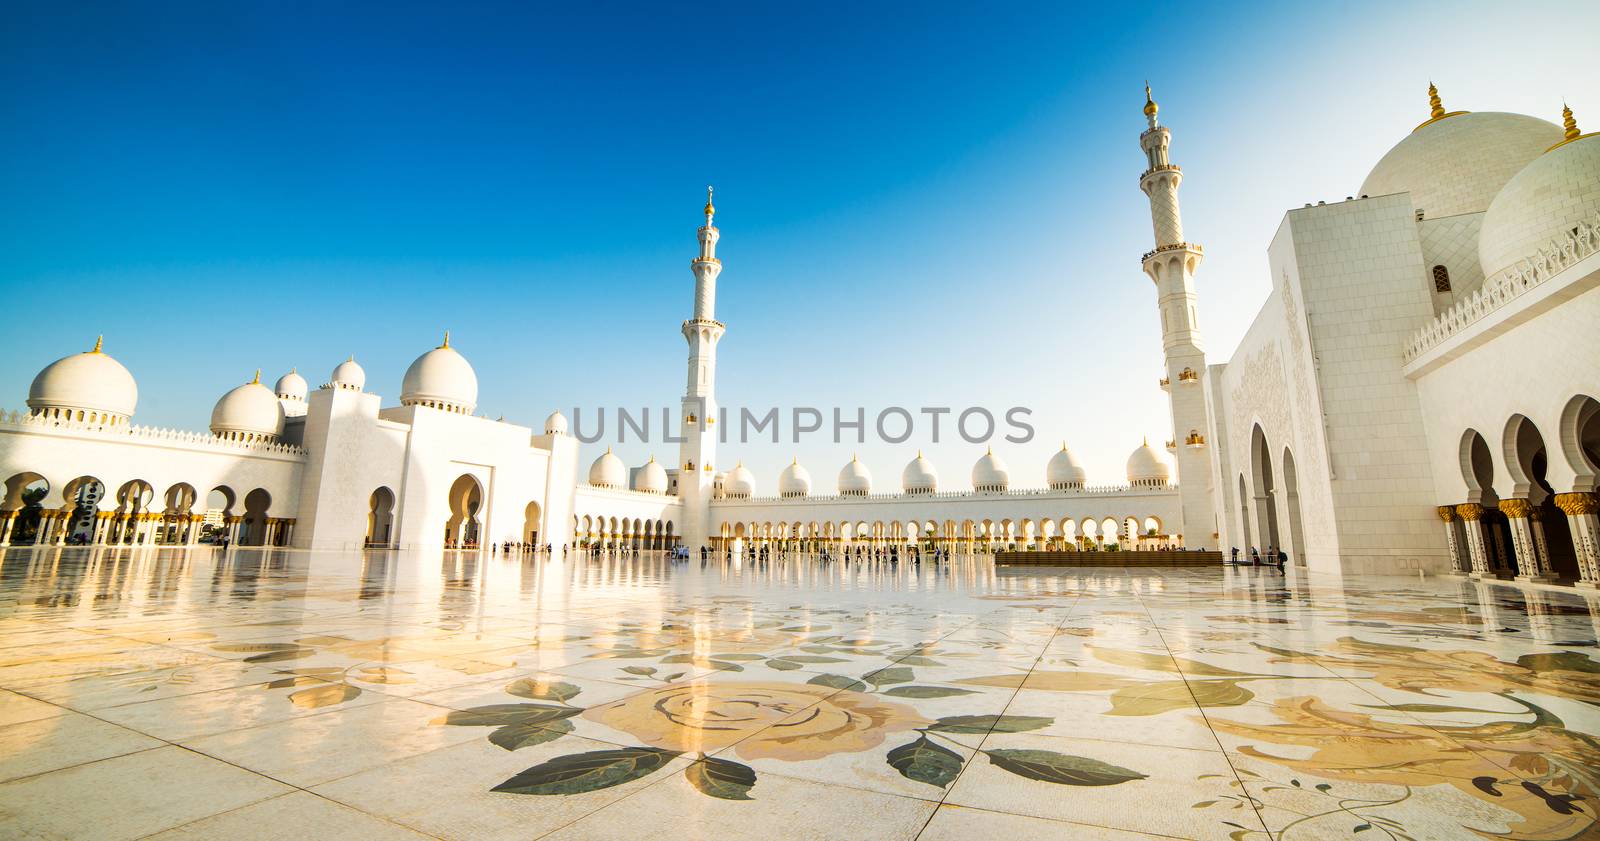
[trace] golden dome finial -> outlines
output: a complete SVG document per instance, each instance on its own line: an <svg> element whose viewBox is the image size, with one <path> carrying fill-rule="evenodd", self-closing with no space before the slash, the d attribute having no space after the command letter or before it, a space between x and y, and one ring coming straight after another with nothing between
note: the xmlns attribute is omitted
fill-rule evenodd
<svg viewBox="0 0 1600 841"><path fill-rule="evenodd" d="M444 332L442 345L439 347L448 349L450 346L450 334L448 328Z"/></svg>
<svg viewBox="0 0 1600 841"><path fill-rule="evenodd" d="M1430 106L1430 119L1438 119L1447 116L1437 89L1436 85L1430 80L1428 89Z"/></svg>
<svg viewBox="0 0 1600 841"><path fill-rule="evenodd" d="M708 185L707 190L708 199L704 209L704 213L709 220L714 215L715 211L713 200L713 196L714 190L712 186Z"/></svg>
<svg viewBox="0 0 1600 841"><path fill-rule="evenodd" d="M262 369L257 368L256 370L251 384L260 384L260 370Z"/></svg>
<svg viewBox="0 0 1600 841"><path fill-rule="evenodd" d="M97 339L94 348L89 352L97 354L103 353L103 334L97 336Z"/></svg>
<svg viewBox="0 0 1600 841"><path fill-rule="evenodd" d="M1150 84L1146 79L1145 89L1147 98L1143 111L1146 116L1152 118L1156 117L1160 106L1153 100Z"/></svg>
<svg viewBox="0 0 1600 841"><path fill-rule="evenodd" d="M1581 134L1572 111L1564 101L1563 106L1563 116L1564 138L1567 140L1573 140L1579 138Z"/></svg>

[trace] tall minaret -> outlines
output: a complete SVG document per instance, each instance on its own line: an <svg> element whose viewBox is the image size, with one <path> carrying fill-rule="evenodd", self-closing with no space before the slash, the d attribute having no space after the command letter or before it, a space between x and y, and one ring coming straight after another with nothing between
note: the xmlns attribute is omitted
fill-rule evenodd
<svg viewBox="0 0 1600 841"><path fill-rule="evenodd" d="M1167 371L1164 386L1169 392L1183 519L1182 533L1186 547L1214 549L1216 525L1210 485L1211 475L1207 436L1206 361L1198 327L1194 275L1203 259L1203 248L1185 240L1177 194L1183 177L1180 168L1169 161L1170 130L1158 124L1158 109L1147 83L1144 111L1148 125L1139 140L1147 159L1147 168L1140 178L1140 188L1149 197L1156 248L1143 256L1143 269L1157 286Z"/></svg>
<svg viewBox="0 0 1600 841"><path fill-rule="evenodd" d="M682 332L689 346L687 384L682 403L679 490L685 515L681 533L684 542L692 551L707 542L709 529L709 506L715 474L716 429L715 422L718 411L714 396L716 347L726 328L714 318L716 282L722 267L715 254L719 233L713 222L712 188L708 187L708 200L704 208L705 224L698 229L699 254L690 264L696 279L694 316L682 323Z"/></svg>

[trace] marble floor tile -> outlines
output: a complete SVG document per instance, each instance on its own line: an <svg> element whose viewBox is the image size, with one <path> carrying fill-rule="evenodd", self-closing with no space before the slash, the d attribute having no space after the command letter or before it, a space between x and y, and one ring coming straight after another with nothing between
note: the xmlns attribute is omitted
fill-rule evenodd
<svg viewBox="0 0 1600 841"><path fill-rule="evenodd" d="M54 839L58 841L122 841L134 839L293 791L288 786L175 746L165 746L0 784L0 837L23 839Z"/></svg>
<svg viewBox="0 0 1600 841"><path fill-rule="evenodd" d="M68 711L63 707L7 690L0 689L0 726L25 722L64 714Z"/></svg>
<svg viewBox="0 0 1600 841"><path fill-rule="evenodd" d="M80 764L159 747L165 743L158 740L81 714L69 712L63 715L45 717L21 723L0 726L0 782L43 773Z"/></svg>
<svg viewBox="0 0 1600 841"><path fill-rule="evenodd" d="M1050 820L947 804L943 804L918 836L916 841L973 841L977 839L1027 839L1031 841L1134 841L1141 839L1176 837Z"/></svg>
<svg viewBox="0 0 1600 841"><path fill-rule="evenodd" d="M218 838L233 841L306 841L310 839L342 839L349 841L428 841L429 837L373 817L308 792L297 791L190 823L149 836L144 841L211 841Z"/></svg>

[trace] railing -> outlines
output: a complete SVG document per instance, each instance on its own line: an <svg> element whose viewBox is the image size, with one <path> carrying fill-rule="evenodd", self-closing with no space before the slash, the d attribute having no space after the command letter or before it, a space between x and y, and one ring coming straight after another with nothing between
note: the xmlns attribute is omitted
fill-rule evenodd
<svg viewBox="0 0 1600 841"><path fill-rule="evenodd" d="M1152 495L1176 492L1178 486L1149 487L1126 485L1090 486L1079 489L1032 488L982 492L970 490L927 493L923 492L908 493L888 492L859 495L813 495L794 497L764 496L741 499L717 498L717 502L745 505L758 504L803 504L819 502L837 502L848 503L866 500L902 500L919 501L933 499L945 499L1048 496L1072 497L1085 496Z"/></svg>
<svg viewBox="0 0 1600 841"><path fill-rule="evenodd" d="M1145 253L1141 258L1141 263L1160 253L1171 251L1186 250L1191 250L1200 254L1204 253L1203 247L1196 243L1181 242L1172 244L1164 245Z"/></svg>
<svg viewBox="0 0 1600 841"><path fill-rule="evenodd" d="M34 416L25 411L7 411L0 408L0 429L8 428L23 432L39 432L57 429L70 431L76 434L90 433L112 440L129 440L135 442L169 443L203 447L210 449L299 456L306 456L307 450L297 446L281 443L234 441L221 439L211 434L175 429L144 426L127 426L115 427L93 422Z"/></svg>
<svg viewBox="0 0 1600 841"><path fill-rule="evenodd" d="M1522 260L1488 280L1468 298L1442 313L1412 336L1403 350L1404 362L1408 364L1423 354L1478 322L1544 282L1600 250L1600 213L1579 223L1571 233L1550 241L1548 248L1540 248L1534 256Z"/></svg>

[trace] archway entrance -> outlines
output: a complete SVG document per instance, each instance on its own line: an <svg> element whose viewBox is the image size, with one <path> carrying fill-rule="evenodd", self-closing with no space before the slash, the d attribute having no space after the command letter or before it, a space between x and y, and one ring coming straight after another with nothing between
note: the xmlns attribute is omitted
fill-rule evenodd
<svg viewBox="0 0 1600 841"><path fill-rule="evenodd" d="M1577 579L1579 575L1576 553L1566 516L1554 503L1554 492L1546 478L1548 454L1542 434L1528 418L1519 414L1509 420L1505 435L1507 466L1518 494L1525 494L1531 508L1532 527L1536 543L1546 554L1550 569L1557 578Z"/></svg>
<svg viewBox="0 0 1600 841"><path fill-rule="evenodd" d="M242 532L238 544L245 546L258 546L266 544L268 520L268 513L271 503L271 496L265 489L257 488L246 495L244 502L245 510L242 521Z"/></svg>
<svg viewBox="0 0 1600 841"><path fill-rule="evenodd" d="M389 547L391 543L395 497L390 489L380 486L372 494L369 500L368 524L365 542L368 547Z"/></svg>
<svg viewBox="0 0 1600 841"><path fill-rule="evenodd" d="M31 545L38 541L44 503L48 498L50 487L48 481L39 473L25 472L14 475L6 481L3 509L0 513L0 545Z"/></svg>
<svg viewBox="0 0 1600 841"><path fill-rule="evenodd" d="M94 541L100 524L99 505L106 495L106 485L93 476L81 476L69 482L63 491L64 510L68 512L64 536L59 527L55 528L58 538L69 543L86 544ZM41 536L40 542L45 542L49 537ZM102 540L110 542L102 533Z"/></svg>
<svg viewBox="0 0 1600 841"><path fill-rule="evenodd" d="M1292 556L1291 561L1298 566L1306 565L1305 552L1305 538L1303 532L1303 521L1299 494L1296 464L1291 451L1286 447L1283 452L1284 492L1289 524L1291 546L1286 549Z"/></svg>
<svg viewBox="0 0 1600 841"><path fill-rule="evenodd" d="M451 486L448 497L450 516L445 525L445 545L452 548L475 548L479 545L481 524L478 516L483 505L483 494L481 485L475 477L469 474L463 474Z"/></svg>
<svg viewBox="0 0 1600 841"><path fill-rule="evenodd" d="M524 543L537 547L539 543L540 529L542 518L542 511L538 501L530 501L525 508L525 518L522 533Z"/></svg>
<svg viewBox="0 0 1600 841"><path fill-rule="evenodd" d="M1264 433L1258 424L1252 432L1251 459L1253 494L1253 507L1256 513L1256 526L1254 530L1260 542L1256 547L1263 553L1263 560L1268 549L1281 546L1276 507L1273 497L1275 491L1270 453Z"/></svg>

